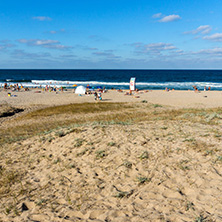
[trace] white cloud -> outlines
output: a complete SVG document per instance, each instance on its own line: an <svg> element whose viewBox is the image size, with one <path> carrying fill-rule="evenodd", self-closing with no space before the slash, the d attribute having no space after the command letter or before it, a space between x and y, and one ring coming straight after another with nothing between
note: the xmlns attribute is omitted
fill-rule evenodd
<svg viewBox="0 0 222 222"><path fill-rule="evenodd" d="M216 47L218 48L208 49L204 49L194 53L195 54L207 54L214 55L218 55L222 56L222 48L220 47Z"/></svg>
<svg viewBox="0 0 222 222"><path fill-rule="evenodd" d="M172 14L174 15L170 15L166 16L159 20L159 22L165 22L163 23L175 21L178 20L179 20L182 18L178 15Z"/></svg>
<svg viewBox="0 0 222 222"><path fill-rule="evenodd" d="M33 41L33 44L38 46L38 45L42 46L40 45L49 45L57 43L61 43L59 41L55 40L35 40L37 41Z"/></svg>
<svg viewBox="0 0 222 222"><path fill-rule="evenodd" d="M20 40L16 40L19 42L25 44L29 46L40 46L46 48L55 49L59 49L61 50L73 48L74 47L62 45L58 40L47 40L31 39L18 39Z"/></svg>
<svg viewBox="0 0 222 222"><path fill-rule="evenodd" d="M146 45L145 44L145 48L149 51L151 50L152 51L158 51L169 50L176 49L176 47L171 44L167 43L154 43Z"/></svg>
<svg viewBox="0 0 222 222"><path fill-rule="evenodd" d="M42 21L49 21L53 20L49 17L43 16L35 16L37 17L32 17L32 19Z"/></svg>
<svg viewBox="0 0 222 222"><path fill-rule="evenodd" d="M151 17L156 18L160 18L162 15L162 13L158 13L156 14L155 14Z"/></svg>
<svg viewBox="0 0 222 222"><path fill-rule="evenodd" d="M205 25L203 26L199 26L196 31L197 31L198 34L199 32L203 34L208 34L212 29L209 25Z"/></svg>
<svg viewBox="0 0 222 222"><path fill-rule="evenodd" d="M203 25L201 26L200 26L196 29L191 31L185 32L183 33L186 34L200 34L198 33L204 34L208 34L212 29L210 25Z"/></svg>
<svg viewBox="0 0 222 222"><path fill-rule="evenodd" d="M222 42L222 33L214 33L216 34L211 34L213 35L203 37L203 39L210 40L218 42Z"/></svg>
<svg viewBox="0 0 222 222"><path fill-rule="evenodd" d="M137 54L138 53L153 54L160 54L165 51L169 51L177 49L173 44L169 43L165 43L159 42L161 43L153 43L149 44L137 43L132 44L132 47L133 45L136 49Z"/></svg>
<svg viewBox="0 0 222 222"><path fill-rule="evenodd" d="M45 40L31 39L27 40L29 39L19 39L18 42L23 43L27 43L25 44L33 46L35 45L37 46L46 45L58 43L60 43L59 41L55 40Z"/></svg>

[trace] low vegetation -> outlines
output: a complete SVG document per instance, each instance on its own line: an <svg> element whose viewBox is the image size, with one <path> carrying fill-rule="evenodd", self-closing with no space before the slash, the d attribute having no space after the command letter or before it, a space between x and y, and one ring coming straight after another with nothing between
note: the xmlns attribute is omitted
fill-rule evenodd
<svg viewBox="0 0 222 222"><path fill-rule="evenodd" d="M222 123L222 108L205 110L193 109L174 109L172 110L168 108L160 106L157 104L152 105L148 104L133 104L135 105L124 103L99 103L95 104L91 103L86 103L84 104L73 104L61 106L49 107L44 109L36 110L20 116L10 121L11 122L0 129L0 144L9 143L25 139L32 136L57 129L83 125L88 124L110 125L114 124L127 125L142 121L174 120L189 121L193 123L198 122L211 125ZM61 129L56 136L62 137L66 134Z"/></svg>

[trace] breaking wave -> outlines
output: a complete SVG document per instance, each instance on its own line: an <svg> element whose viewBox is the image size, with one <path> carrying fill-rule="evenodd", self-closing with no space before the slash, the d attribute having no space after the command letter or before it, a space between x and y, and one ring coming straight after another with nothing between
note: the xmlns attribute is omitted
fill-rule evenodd
<svg viewBox="0 0 222 222"><path fill-rule="evenodd" d="M129 87L129 82L116 82L94 81L73 81L66 80L68 81L52 80L25 80L21 81L10 79L8 79L7 83L12 85L16 83L18 83L24 86L25 87L40 87L40 86L44 87L47 85L59 87L65 87L70 88L74 86L72 85L82 85L86 86L89 85L92 87L100 86L105 87L109 89L114 88L128 89ZM184 90L193 89L192 85L194 85L199 89L204 89L205 85L207 87L211 87L212 90L222 90L222 83L212 82L136 82L136 87L139 89L165 89L166 87L172 89L180 90ZM0 84L2 84L3 86L4 81L1 81Z"/></svg>

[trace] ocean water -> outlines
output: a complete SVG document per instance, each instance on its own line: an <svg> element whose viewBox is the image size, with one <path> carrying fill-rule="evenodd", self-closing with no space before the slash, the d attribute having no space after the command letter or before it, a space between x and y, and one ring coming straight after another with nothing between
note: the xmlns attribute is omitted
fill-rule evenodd
<svg viewBox="0 0 222 222"><path fill-rule="evenodd" d="M8 70L0 70L0 85L2 85L6 82L9 84L19 83L26 87L38 87L47 85L61 87L72 87L74 84L79 85L89 85L93 87L100 86L108 88L123 89L129 89L129 82L131 77L136 77L136 88L141 89L163 89L168 88L178 90L192 90L194 85L196 85L198 89L203 90L205 86L208 87L210 86L212 90L222 90L222 70L48 70L50 69L44 70Z"/></svg>

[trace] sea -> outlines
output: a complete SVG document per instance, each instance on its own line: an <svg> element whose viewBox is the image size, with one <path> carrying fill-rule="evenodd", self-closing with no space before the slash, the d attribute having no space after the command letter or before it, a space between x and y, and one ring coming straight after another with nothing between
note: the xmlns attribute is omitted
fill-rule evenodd
<svg viewBox="0 0 222 222"><path fill-rule="evenodd" d="M33 69L0 69L0 87L5 83L12 85L16 83L25 87L43 87L47 85L61 87L71 88L76 85L79 86L79 85L95 87L104 87L108 89L129 89L129 84L132 77L136 78L136 87L140 90L146 89L149 90L162 90L166 88L178 90L193 90L194 84L199 90L203 90L206 85L207 88L211 86L211 90L217 90L222 91L222 70L134 70L124 70L108 69L104 70L100 69L99 70L93 69L94 70L84 69Z"/></svg>

